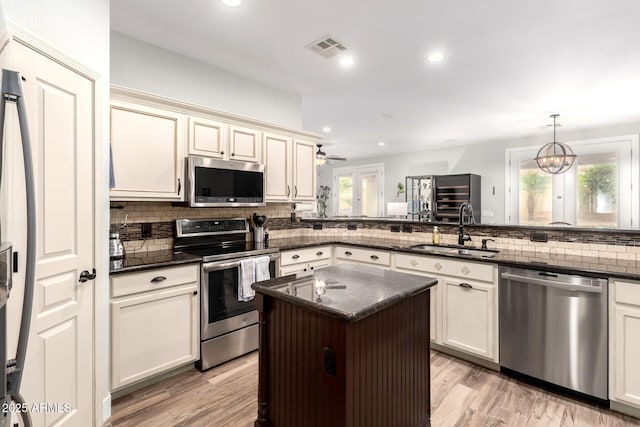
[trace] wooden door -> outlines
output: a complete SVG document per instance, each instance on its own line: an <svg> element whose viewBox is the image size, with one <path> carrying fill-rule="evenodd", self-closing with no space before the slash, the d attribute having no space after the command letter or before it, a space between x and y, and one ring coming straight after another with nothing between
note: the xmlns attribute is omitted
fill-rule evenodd
<svg viewBox="0 0 640 427"><path fill-rule="evenodd" d="M32 412L33 424L39 426L87 426L93 424L93 384L94 374L93 351L93 280L82 284L78 280L81 272L94 267L94 163L93 152L95 145L94 82L69 68L17 42L13 46L14 67L24 76L23 87L32 144L36 187L37 234L35 291L29 344L21 392L29 405L44 402L58 406L59 411ZM17 145L20 137L16 132L14 140Z"/></svg>
<svg viewBox="0 0 640 427"><path fill-rule="evenodd" d="M261 139L262 133L253 129L237 126L230 126L230 150L231 152L229 158L232 160L236 160L252 162L260 162L261 158Z"/></svg>
<svg viewBox="0 0 640 427"><path fill-rule="evenodd" d="M314 143L296 140L295 139L293 152L294 156L293 169L293 200L298 201L314 201L316 193L315 184L316 171L315 156L315 151L316 147Z"/></svg>
<svg viewBox="0 0 640 427"><path fill-rule="evenodd" d="M266 192L265 197L266 201L290 201L292 192L291 183L292 158L291 155L291 139L289 138L271 134L264 134L263 161L265 165L265 170Z"/></svg>
<svg viewBox="0 0 640 427"><path fill-rule="evenodd" d="M118 200L134 199L139 200L151 199L160 200L184 200L182 177L184 144L183 123L184 117L180 114L165 110L127 102L111 100L111 145L113 156L115 187L110 192L111 199Z"/></svg>
<svg viewBox="0 0 640 427"><path fill-rule="evenodd" d="M229 125L227 123L196 117L189 117L189 139L188 154L195 155L200 155L218 158L223 158L228 146Z"/></svg>

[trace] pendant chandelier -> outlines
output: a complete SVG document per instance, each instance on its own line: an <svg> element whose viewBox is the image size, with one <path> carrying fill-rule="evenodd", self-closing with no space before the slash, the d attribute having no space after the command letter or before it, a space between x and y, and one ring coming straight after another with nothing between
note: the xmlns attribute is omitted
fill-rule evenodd
<svg viewBox="0 0 640 427"><path fill-rule="evenodd" d="M553 142L546 144L540 148L535 159L539 168L547 173L554 174L560 174L565 172L571 168L577 156L576 156L568 145L564 143L556 141L556 120L559 114L553 114L550 116L553 120Z"/></svg>

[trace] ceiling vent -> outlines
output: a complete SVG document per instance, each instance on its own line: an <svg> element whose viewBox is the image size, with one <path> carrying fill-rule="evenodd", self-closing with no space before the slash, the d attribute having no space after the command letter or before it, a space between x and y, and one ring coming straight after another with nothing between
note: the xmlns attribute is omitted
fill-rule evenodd
<svg viewBox="0 0 640 427"><path fill-rule="evenodd" d="M337 41L329 35L327 35L307 45L306 47L311 50L325 58L331 58L343 52L347 49L343 44Z"/></svg>

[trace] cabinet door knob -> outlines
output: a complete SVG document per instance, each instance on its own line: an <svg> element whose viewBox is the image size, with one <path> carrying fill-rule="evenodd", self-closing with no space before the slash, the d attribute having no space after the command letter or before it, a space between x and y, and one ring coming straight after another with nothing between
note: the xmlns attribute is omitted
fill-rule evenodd
<svg viewBox="0 0 640 427"><path fill-rule="evenodd" d="M472 285L463 282L458 285L459 286L466 289L473 289Z"/></svg>
<svg viewBox="0 0 640 427"><path fill-rule="evenodd" d="M193 295L197 295L198 293L198 292L196 289L194 292L193 290Z"/></svg>
<svg viewBox="0 0 640 427"><path fill-rule="evenodd" d="M345 251L344 254L348 256L351 256L352 254L353 253L349 251Z"/></svg>
<svg viewBox="0 0 640 427"><path fill-rule="evenodd" d="M235 155L235 154L233 151L231 155L233 158Z"/></svg>
<svg viewBox="0 0 640 427"><path fill-rule="evenodd" d="M223 155L224 155L224 151L221 151L220 154Z"/></svg>
<svg viewBox="0 0 640 427"><path fill-rule="evenodd" d="M299 259L300 257L300 256L296 254L292 256L292 259Z"/></svg>
<svg viewBox="0 0 640 427"><path fill-rule="evenodd" d="M372 255L369 257L373 260L377 260L380 258L376 255Z"/></svg>
<svg viewBox="0 0 640 427"><path fill-rule="evenodd" d="M165 276L158 276L151 279L151 283L158 283L163 281L167 279Z"/></svg>

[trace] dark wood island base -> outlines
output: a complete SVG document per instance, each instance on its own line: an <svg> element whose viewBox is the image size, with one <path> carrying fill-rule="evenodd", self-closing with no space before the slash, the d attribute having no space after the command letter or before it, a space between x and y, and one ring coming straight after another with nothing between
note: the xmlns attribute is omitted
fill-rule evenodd
<svg viewBox="0 0 640 427"><path fill-rule="evenodd" d="M289 276L255 285L260 332L258 415L255 426L330 426L334 427L377 426L430 426L429 287L436 283L436 279L374 269L378 286L388 286L386 294L371 284L371 269L347 265L340 265L316 271L310 279ZM357 309L343 311L338 300L355 297L364 290L353 282L358 279L363 279L361 285L371 291ZM318 299L316 285L317 281L325 290ZM414 285L402 287L398 281L409 282ZM307 298L299 297L304 292Z"/></svg>

